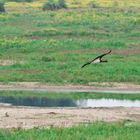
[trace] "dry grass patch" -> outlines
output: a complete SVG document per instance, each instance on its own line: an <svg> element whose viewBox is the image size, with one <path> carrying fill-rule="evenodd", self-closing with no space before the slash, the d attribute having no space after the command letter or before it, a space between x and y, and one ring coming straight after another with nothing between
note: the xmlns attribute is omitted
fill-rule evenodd
<svg viewBox="0 0 140 140"><path fill-rule="evenodd" d="M18 61L6 59L6 60L1 59L0 62L0 66L9 66L17 63L21 64L25 64L25 62L23 61Z"/></svg>

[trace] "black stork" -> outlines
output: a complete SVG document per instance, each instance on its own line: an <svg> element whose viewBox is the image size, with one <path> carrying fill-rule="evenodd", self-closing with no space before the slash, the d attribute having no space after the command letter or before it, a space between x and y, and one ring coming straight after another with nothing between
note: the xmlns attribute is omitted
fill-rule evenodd
<svg viewBox="0 0 140 140"><path fill-rule="evenodd" d="M100 63L105 62L109 62L106 60L102 60L102 56L103 57L108 54L112 52L111 51L110 49L109 52L103 54L99 56L98 56L92 60L88 62L83 65L82 66L81 68L85 67L86 65Z"/></svg>

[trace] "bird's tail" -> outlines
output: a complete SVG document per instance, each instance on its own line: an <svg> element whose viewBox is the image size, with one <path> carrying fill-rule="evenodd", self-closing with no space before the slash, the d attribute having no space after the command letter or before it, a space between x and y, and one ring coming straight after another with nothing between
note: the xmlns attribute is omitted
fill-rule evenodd
<svg viewBox="0 0 140 140"><path fill-rule="evenodd" d="M91 63L87 63L83 65L82 66L81 68L85 67L85 66L90 64Z"/></svg>

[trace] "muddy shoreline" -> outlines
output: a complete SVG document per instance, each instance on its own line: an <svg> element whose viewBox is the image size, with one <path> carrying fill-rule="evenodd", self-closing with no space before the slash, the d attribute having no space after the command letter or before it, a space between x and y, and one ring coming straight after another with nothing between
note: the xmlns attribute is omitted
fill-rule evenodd
<svg viewBox="0 0 140 140"><path fill-rule="evenodd" d="M29 107L22 107L6 106L8 107L1 106L0 109L0 128L4 129L9 128L27 129L39 127L47 128L54 127L68 127L77 125L82 123L87 124L91 123L95 121L115 122L116 122L124 120L135 121L140 121L140 108L136 107L124 108L126 107L106 108L101 108L103 107L97 108L49 108Z"/></svg>
<svg viewBox="0 0 140 140"><path fill-rule="evenodd" d="M14 91L14 90L31 91L48 92L61 92L65 93L72 92L90 92L107 93L112 93L129 94L139 94L140 92L140 85L137 85L129 83L100 83L92 82L94 83L89 83L89 85L51 85L35 82L11 82L7 84L5 83L0 83L0 89L1 91L6 90Z"/></svg>

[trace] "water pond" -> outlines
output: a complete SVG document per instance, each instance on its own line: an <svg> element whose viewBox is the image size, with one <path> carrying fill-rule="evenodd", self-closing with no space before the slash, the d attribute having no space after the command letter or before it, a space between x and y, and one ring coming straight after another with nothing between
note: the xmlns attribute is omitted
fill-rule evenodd
<svg viewBox="0 0 140 140"><path fill-rule="evenodd" d="M111 99L104 99L106 98L98 99L82 99L78 100L66 99L50 99L48 98L32 97L23 98L19 97L6 97L2 96L4 97L0 97L0 105L9 105L9 104L13 106L22 106L39 107L84 107L82 108L91 107L121 107L119 106L126 107L140 107L140 101L138 100L133 101L129 100L125 100Z"/></svg>

